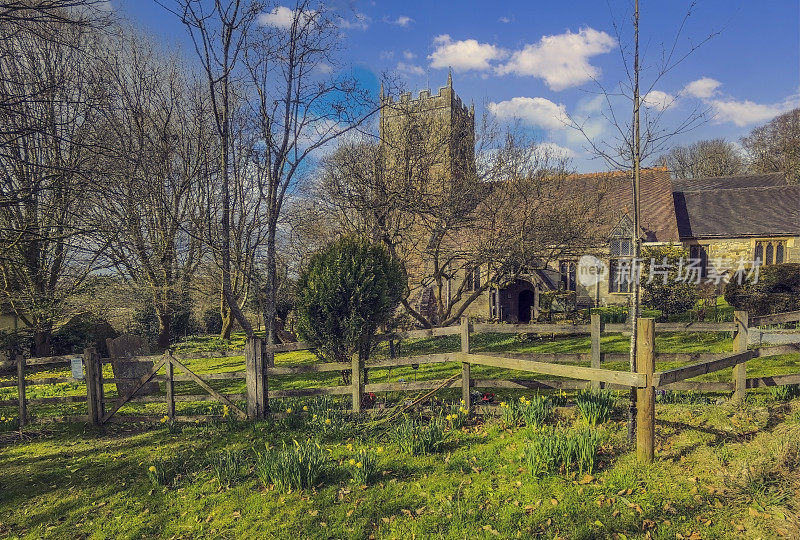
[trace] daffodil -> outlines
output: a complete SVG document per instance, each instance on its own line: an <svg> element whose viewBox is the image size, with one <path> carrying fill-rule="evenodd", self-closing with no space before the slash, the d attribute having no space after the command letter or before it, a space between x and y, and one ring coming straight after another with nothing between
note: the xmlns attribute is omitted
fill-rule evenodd
<svg viewBox="0 0 800 540"><path fill-rule="evenodd" d="M303 411L308 411L308 407L307 406L303 406L303 410L302 408Z"/></svg>
<svg viewBox="0 0 800 540"><path fill-rule="evenodd" d="M360 468L364 467L363 466L362 462L358 462L356 465L356 467L360 469Z"/></svg>
<svg viewBox="0 0 800 540"><path fill-rule="evenodd" d="M331 424L331 420L330 419L326 419L325 422L326 426L327 425Z"/></svg>
<svg viewBox="0 0 800 540"><path fill-rule="evenodd" d="M352 451L353 447L352 444L348 443L347 448L347 449Z"/></svg>
<svg viewBox="0 0 800 540"><path fill-rule="evenodd" d="M290 414L292 412L292 408L291 407L286 409L286 413Z"/></svg>
<svg viewBox="0 0 800 540"><path fill-rule="evenodd" d="M152 465L151 465L148 470L151 472L156 472L156 467Z"/></svg>
<svg viewBox="0 0 800 540"><path fill-rule="evenodd" d="M383 452L383 448L384 447L381 446L377 447L376 451L377 453L381 453Z"/></svg>
<svg viewBox="0 0 800 540"><path fill-rule="evenodd" d="M350 465L354 465L356 463L355 459L350 459L349 462Z"/></svg>

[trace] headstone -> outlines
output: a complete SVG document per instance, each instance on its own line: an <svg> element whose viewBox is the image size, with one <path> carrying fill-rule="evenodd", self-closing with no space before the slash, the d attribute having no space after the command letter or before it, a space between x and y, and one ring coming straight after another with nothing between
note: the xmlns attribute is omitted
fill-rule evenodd
<svg viewBox="0 0 800 540"><path fill-rule="evenodd" d="M84 376L83 365L83 361L82 357L71 357L71 374L73 379L83 380Z"/></svg>
<svg viewBox="0 0 800 540"><path fill-rule="evenodd" d="M144 362L132 359L137 356L147 356L150 352L149 345L146 338L139 336L124 334L116 338L107 338L107 343L111 360L114 378L132 380L117 382L117 391L120 396L124 396L133 389L137 381L134 379L140 379L151 371L153 366L153 362ZM159 386L157 382L148 382L135 395L142 396L159 392Z"/></svg>

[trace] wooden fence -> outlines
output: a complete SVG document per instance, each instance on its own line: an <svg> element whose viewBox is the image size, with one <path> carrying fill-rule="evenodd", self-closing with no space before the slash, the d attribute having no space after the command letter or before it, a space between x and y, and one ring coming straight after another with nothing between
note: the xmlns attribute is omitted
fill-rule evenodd
<svg viewBox="0 0 800 540"><path fill-rule="evenodd" d="M627 361L629 354L601 352L602 333L629 332L627 324L601 324L599 315L592 315L590 324L527 324L521 325L463 322L458 326L412 331L382 336L394 351L394 340L460 335L460 351L378 360L363 366L357 357L346 363L318 363L302 365L274 365L274 354L309 349L303 342L268 346L263 338L248 339L244 351L245 371L197 375L186 366L185 359L205 357L238 356L242 351L217 351L184 355L167 352L163 355L137 358L152 365L152 369L141 379L104 378L102 367L114 359L100 357L94 349L87 349L82 356L85 378L26 378L26 370L33 366L70 364L72 356L16 360L17 381L0 382L0 386L17 386L17 400L0 401L0 406L18 405L20 426L28 422L28 405L85 402L87 414L48 419L87 421L100 425L113 419L122 406L130 402L166 404L166 416L171 419L193 420L207 416L181 416L176 414L176 402L216 401L225 405L232 414L244 418L265 418L269 413L269 399L277 398L335 395L352 395L352 411L361 411L365 393L411 391L460 386L462 398L467 406L471 406L471 390L477 388L527 389L636 388L639 404L637 410L642 428L651 429L654 417L653 405L656 388L713 392L732 392L735 400L743 399L747 389L800 383L800 374L753 378L746 378L746 361L757 357L800 352L800 347L793 345L747 349L748 326L800 321L800 311L748 319L747 313L736 311L734 323L657 323L643 318L639 327L638 365L635 372L604 369L601 364L611 361ZM471 336L477 333L530 333L552 335L591 335L591 351L586 353L476 353L471 350ZM721 354L655 353L655 332L693 332L734 332L733 351ZM369 383L369 373L382 369L454 362L459 370L450 379ZM297 389L270 389L268 381L281 376L342 371L350 372L351 384ZM85 396L66 396L32 399L26 398L26 387L75 381L85 386ZM478 365L550 376L558 379L474 379L471 369ZM245 394L222 394L207 383L215 380L245 380ZM691 378L732 367L733 375L730 383L686 381ZM125 396L106 396L105 385L126 381L135 385ZM166 395L138 396L137 392L150 381L164 382ZM204 390L203 394L175 395L174 383L191 381ZM655 372L656 363L666 361L693 362L678 368ZM647 460L649 439L643 435L643 458ZM125 419L155 419L159 416L129 416ZM235 402L246 402L246 411L239 408ZM589 362L589 367L576 365Z"/></svg>

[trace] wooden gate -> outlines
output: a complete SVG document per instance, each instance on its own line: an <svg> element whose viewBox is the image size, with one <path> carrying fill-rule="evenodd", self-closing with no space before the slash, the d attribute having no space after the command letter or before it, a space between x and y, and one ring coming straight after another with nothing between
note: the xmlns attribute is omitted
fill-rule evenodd
<svg viewBox="0 0 800 540"><path fill-rule="evenodd" d="M241 419L246 419L247 415L227 397L210 386L203 378L192 371L179 360L173 356L171 352L167 352L161 357L156 359L148 373L138 379L128 391L117 399L107 412L103 410L103 386L102 381L92 387L100 394L89 400L91 410L93 404L96 409L90 412L90 417L98 424L106 424L123 406L134 398L139 390L145 387L157 374L164 367L166 378L166 392L167 416L171 419L175 419L175 395L174 391L175 373L175 368L183 372L189 379L197 384L216 400L228 407L231 412ZM95 368L100 372L100 365ZM154 357L148 357L147 361Z"/></svg>

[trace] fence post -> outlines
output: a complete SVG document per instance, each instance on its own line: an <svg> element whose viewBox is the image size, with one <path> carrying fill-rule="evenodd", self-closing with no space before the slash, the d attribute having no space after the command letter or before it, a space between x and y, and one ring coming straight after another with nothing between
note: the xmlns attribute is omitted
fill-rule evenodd
<svg viewBox="0 0 800 540"><path fill-rule="evenodd" d="M174 366L171 360L171 354L165 367L166 367L166 391L167 411L167 415L171 421L174 421L175 417L174 379Z"/></svg>
<svg viewBox="0 0 800 540"><path fill-rule="evenodd" d="M361 355L357 352L352 356L352 371L351 375L352 395L352 409L354 413L360 413L364 391L363 367Z"/></svg>
<svg viewBox="0 0 800 540"><path fill-rule="evenodd" d="M748 351L748 332L749 316L747 312L738 310L734 312L734 318L737 328L734 336L733 349L733 353L740 353ZM743 362L734 366L733 371L734 394L732 398L734 402L743 402L746 395L746 379L747 375L746 362Z"/></svg>
<svg viewBox="0 0 800 540"><path fill-rule="evenodd" d="M247 413L249 418L254 419L264 419L267 413L268 399L268 389L267 376L264 361L264 340L261 338L248 338L245 345L246 376L247 398Z"/></svg>
<svg viewBox="0 0 800 540"><path fill-rule="evenodd" d="M601 366L601 335L602 331L601 318L600 314L591 314L591 367L599 369ZM599 390L602 384L598 381L592 381L591 386L592 390Z"/></svg>
<svg viewBox="0 0 800 540"><path fill-rule="evenodd" d="M85 348L83 355L83 360L85 368L85 379L87 395L87 414L89 422L98 426L98 412L97 397L95 381L95 365L93 351L95 350L91 348Z"/></svg>
<svg viewBox="0 0 800 540"><path fill-rule="evenodd" d="M252 418L262 419L266 417L268 410L268 387L267 364L265 364L265 360L272 351L266 351L266 340L262 338L249 338L246 344L247 379L248 399L248 416Z"/></svg>
<svg viewBox="0 0 800 540"><path fill-rule="evenodd" d="M462 362L462 397L463 405L467 410L471 409L471 364L467 362ZM470 324L468 316L461 317L461 352L465 354L470 354Z"/></svg>
<svg viewBox="0 0 800 540"><path fill-rule="evenodd" d="M20 354L16 354L17 367L18 389L19 428L21 428L25 426L27 422L27 413L26 390L25 372L26 362L25 358Z"/></svg>
<svg viewBox="0 0 800 540"><path fill-rule="evenodd" d="M636 451L638 460L645 463L652 462L654 455L655 423L655 389L653 385L653 376L655 364L655 328L653 319L643 318L638 320L637 337L636 371L645 375L645 387L636 389L637 404L636 431Z"/></svg>
<svg viewBox="0 0 800 540"><path fill-rule="evenodd" d="M98 426L102 421L102 420L105 415L105 401L104 390L103 367L103 363L100 354L95 348L91 348L91 355L94 367L94 390L98 420Z"/></svg>

